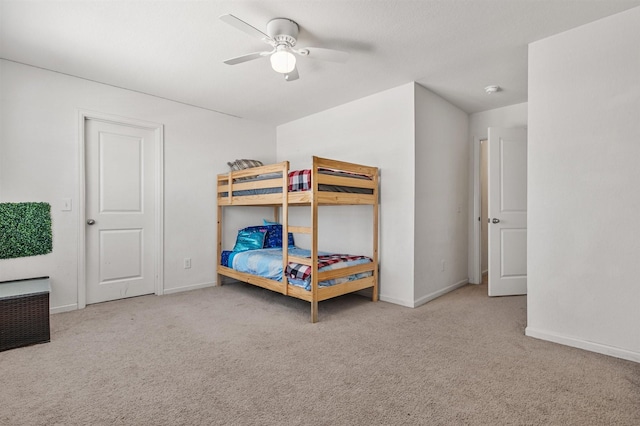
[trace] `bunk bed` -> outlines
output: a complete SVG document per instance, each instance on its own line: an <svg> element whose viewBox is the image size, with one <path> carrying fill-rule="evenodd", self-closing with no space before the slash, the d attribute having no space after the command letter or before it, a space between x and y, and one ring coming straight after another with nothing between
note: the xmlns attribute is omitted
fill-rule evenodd
<svg viewBox="0 0 640 426"><path fill-rule="evenodd" d="M313 157L311 169L290 171L288 161L270 165L249 168L218 175L217 180L217 266L218 282L221 286L224 276L310 302L312 323L318 322L318 302L349 293L371 288L373 301L378 301L378 168L322 158ZM320 252L318 248L318 206L345 206L350 205L372 205L373 224L371 234L372 248L370 257L343 255ZM223 209L237 206L252 206L273 207L275 223L281 218L281 247L266 249L248 250L238 254L223 250ZM271 274L256 275L255 271L245 272L233 268L234 264L255 264L254 259L246 259L263 253L270 257ZM305 206L310 209L310 226L289 226L289 207ZM290 246L290 234L310 234L310 249L306 251ZM278 271L273 273L273 261L280 263ZM230 256L235 259L229 262Z"/></svg>

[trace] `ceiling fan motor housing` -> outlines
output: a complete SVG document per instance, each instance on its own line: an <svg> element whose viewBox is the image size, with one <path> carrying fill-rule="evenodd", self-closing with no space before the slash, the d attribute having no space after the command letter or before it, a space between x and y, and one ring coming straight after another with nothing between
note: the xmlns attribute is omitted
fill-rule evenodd
<svg viewBox="0 0 640 426"><path fill-rule="evenodd" d="M299 30L298 24L290 19L282 18L275 18L267 23L267 34L277 42L280 43L285 43L292 47L296 44Z"/></svg>

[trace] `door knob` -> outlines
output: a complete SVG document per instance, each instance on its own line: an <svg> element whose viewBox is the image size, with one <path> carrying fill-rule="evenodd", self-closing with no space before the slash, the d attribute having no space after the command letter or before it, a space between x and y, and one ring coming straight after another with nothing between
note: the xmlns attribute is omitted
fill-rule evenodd
<svg viewBox="0 0 640 426"><path fill-rule="evenodd" d="M496 218L493 218L492 221L492 223L496 224L500 222L500 220Z"/></svg>
<svg viewBox="0 0 640 426"><path fill-rule="evenodd" d="M93 225L95 224L95 220L91 219L88 219L87 222L88 225Z"/></svg>

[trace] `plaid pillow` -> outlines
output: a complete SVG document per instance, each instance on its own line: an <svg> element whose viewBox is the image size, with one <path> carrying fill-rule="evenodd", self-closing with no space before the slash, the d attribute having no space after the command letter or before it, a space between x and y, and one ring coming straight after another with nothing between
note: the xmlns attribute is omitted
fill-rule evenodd
<svg viewBox="0 0 640 426"><path fill-rule="evenodd" d="M231 169L231 171L237 171L255 167L259 167L265 165L261 161L257 160L245 159L237 159L233 162L226 162Z"/></svg>

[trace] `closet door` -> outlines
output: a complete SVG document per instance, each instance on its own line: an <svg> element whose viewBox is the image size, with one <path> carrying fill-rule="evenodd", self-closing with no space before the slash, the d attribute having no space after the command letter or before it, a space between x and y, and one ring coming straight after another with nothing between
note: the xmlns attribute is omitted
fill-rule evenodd
<svg viewBox="0 0 640 426"><path fill-rule="evenodd" d="M155 235L156 221L155 154L156 146L153 130L97 120L87 120L85 125L86 205L86 303L93 303L154 293L155 289Z"/></svg>

